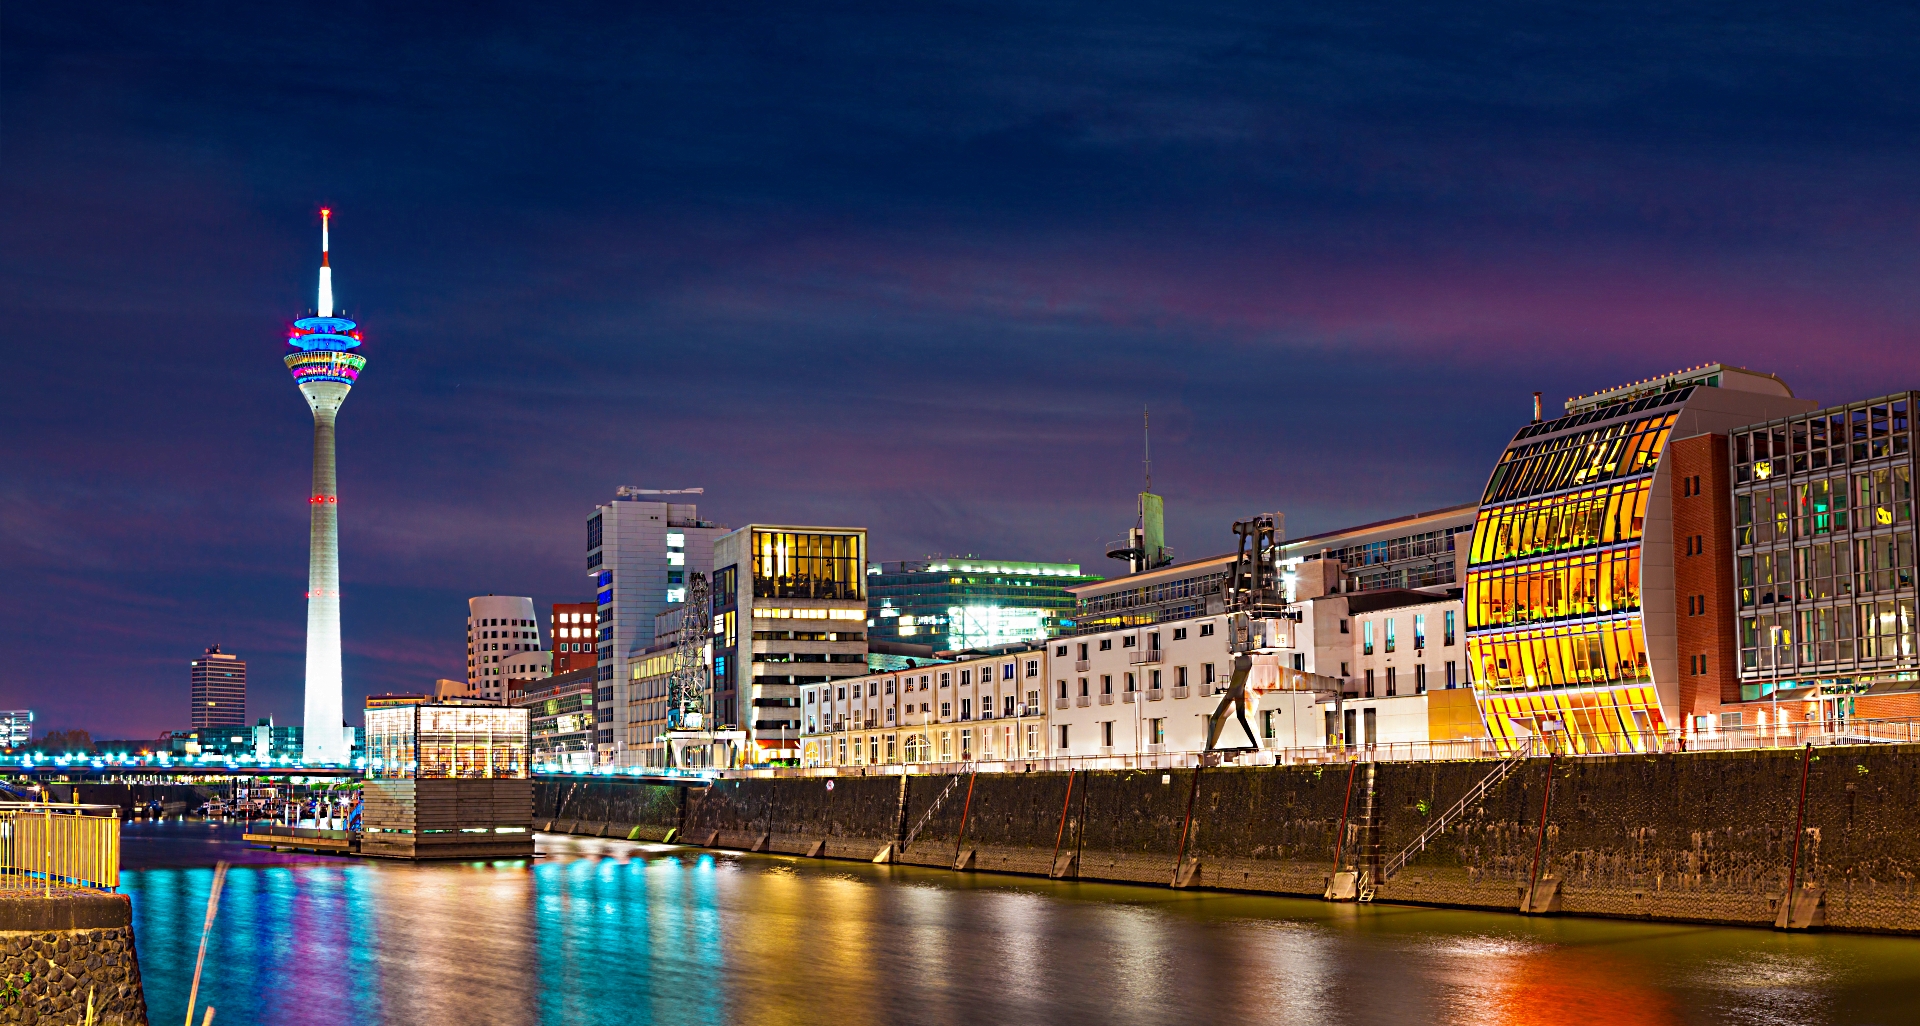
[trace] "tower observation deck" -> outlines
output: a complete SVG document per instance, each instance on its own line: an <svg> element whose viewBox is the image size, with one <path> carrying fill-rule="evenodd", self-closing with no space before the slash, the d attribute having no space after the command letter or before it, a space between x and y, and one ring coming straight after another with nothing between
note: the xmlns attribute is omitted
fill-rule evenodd
<svg viewBox="0 0 1920 1026"><path fill-rule="evenodd" d="M335 428L337 413L367 360L351 351L362 344L356 322L334 315L328 237L330 210L322 209L322 251L316 315L294 321L287 340L293 350L283 358L314 418L312 485L310 493L310 550L304 708L304 761L308 764L342 764L351 759L344 732L341 656L337 486Z"/></svg>

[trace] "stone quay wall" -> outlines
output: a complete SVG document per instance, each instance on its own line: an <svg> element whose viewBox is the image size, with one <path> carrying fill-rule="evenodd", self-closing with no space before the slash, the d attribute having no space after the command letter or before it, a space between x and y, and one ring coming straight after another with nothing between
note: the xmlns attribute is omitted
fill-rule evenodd
<svg viewBox="0 0 1920 1026"><path fill-rule="evenodd" d="M127 895L55 890L52 897L18 892L0 894L0 1024L81 1023L91 994L97 1023L107 1026L146 1026L148 1019L135 950L130 901Z"/></svg>
<svg viewBox="0 0 1920 1026"><path fill-rule="evenodd" d="M1198 859L1187 886L1290 895L1321 896L1336 865L1381 865L1494 768L1491 761L1212 769L1202 771L1196 791L1192 771L1108 771L1071 774L1059 773L834 777L731 779L700 788L603 782L543 782L536 787L536 821L543 829L658 840L674 829L682 844L869 860L891 844L895 862L951 868L959 855L972 869L1163 885L1171 884L1184 829L1188 859ZM1920 934L1920 745L1880 745L1530 761L1475 803L1376 893L1380 901L1513 911L1532 878L1557 882L1561 910L1568 914L1749 925L1771 925L1788 876L1823 889L1828 929ZM1803 769L1806 795L1797 870L1793 868Z"/></svg>

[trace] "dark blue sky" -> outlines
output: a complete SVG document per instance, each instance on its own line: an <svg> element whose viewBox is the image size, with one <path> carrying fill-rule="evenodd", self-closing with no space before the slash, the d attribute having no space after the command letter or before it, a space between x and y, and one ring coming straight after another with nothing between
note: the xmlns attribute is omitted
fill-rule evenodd
<svg viewBox="0 0 1920 1026"><path fill-rule="evenodd" d="M42 726L142 738L185 723L188 659L214 641L250 660L255 715L299 716L310 418L281 362L285 323L313 304L318 206L335 207L336 292L365 328L369 366L340 420L347 692L409 690L463 671L464 598L486 592L583 599L584 515L619 485L704 488L711 518L865 524L878 559L957 552L1078 561L1103 574L1139 486L1139 409L1153 407L1155 474L1180 556L1224 550L1234 516L1283 508L1295 534L1469 500L1528 405L1714 359L1779 372L1802 394L1833 402L1914 385L1920 16L1879 4L1870 16L1791 5L1077 5L454 5L10 4L0 22L0 421L0 705L39 709Z"/></svg>

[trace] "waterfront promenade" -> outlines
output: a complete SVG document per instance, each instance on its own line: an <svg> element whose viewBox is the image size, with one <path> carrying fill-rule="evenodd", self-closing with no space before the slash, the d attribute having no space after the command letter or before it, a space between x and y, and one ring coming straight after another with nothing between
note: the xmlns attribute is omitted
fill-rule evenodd
<svg viewBox="0 0 1920 1026"><path fill-rule="evenodd" d="M1844 1023L1904 1021L1920 981L1920 940L1560 919L1038 880L541 835L537 861L419 865L264 852L242 847L237 825L173 821L127 825L123 889L131 894L152 1022L180 1020L214 860L232 859L201 990L225 1023L607 1024L660 1023L1152 1023L1237 1021L1323 1023Z"/></svg>

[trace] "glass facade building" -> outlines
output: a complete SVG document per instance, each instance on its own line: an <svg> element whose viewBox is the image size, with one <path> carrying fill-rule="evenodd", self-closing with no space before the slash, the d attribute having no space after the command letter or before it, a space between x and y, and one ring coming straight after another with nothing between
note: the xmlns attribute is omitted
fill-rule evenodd
<svg viewBox="0 0 1920 1026"><path fill-rule="evenodd" d="M958 557L870 564L867 568L869 640L930 646L935 651L960 651L1017 644L1033 644L1073 629L1076 600L1067 588L1099 582L1101 577L1081 574L1079 564L1027 562Z"/></svg>
<svg viewBox="0 0 1920 1026"><path fill-rule="evenodd" d="M1767 698L1779 689L1818 685L1822 698L1841 698L1882 681L1916 680L1920 657L1916 650L1914 476L1912 413L1920 393L1906 392L1752 425L1732 432L1728 446L1732 472L1735 576L1741 697L1749 701Z"/></svg>
<svg viewBox="0 0 1920 1026"><path fill-rule="evenodd" d="M1574 751L1642 751L1675 722L1678 699L1671 485L1663 458L1670 441L1742 424L1742 411L1792 412L1809 406L1773 377L1715 364L1568 401L1564 417L1523 427L1501 455L1483 493L1469 558L1465 598L1469 657L1489 732L1500 741L1544 733L1561 736Z"/></svg>

